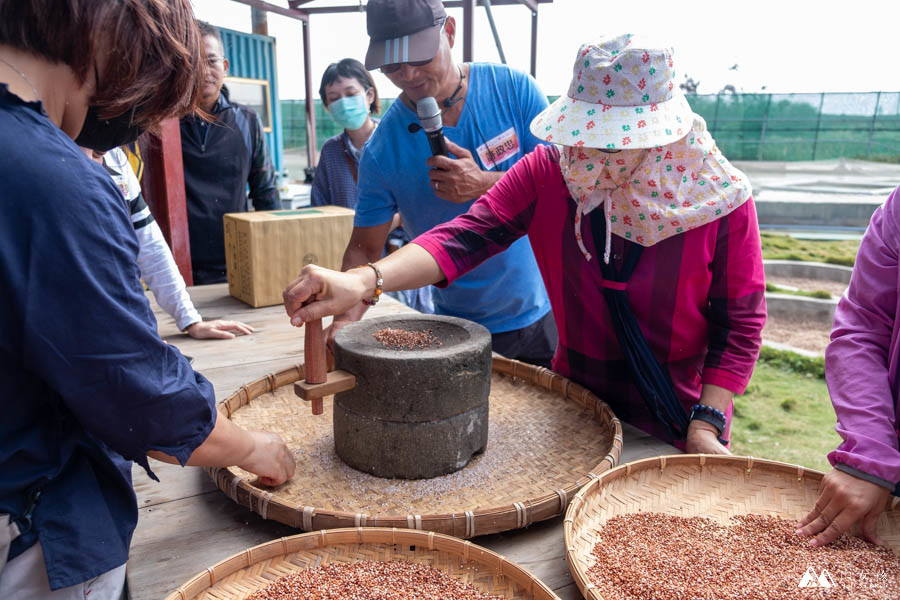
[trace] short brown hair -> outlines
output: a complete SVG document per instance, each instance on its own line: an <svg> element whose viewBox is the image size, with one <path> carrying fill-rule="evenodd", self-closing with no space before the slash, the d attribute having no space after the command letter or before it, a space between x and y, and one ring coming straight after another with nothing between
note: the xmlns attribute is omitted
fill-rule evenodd
<svg viewBox="0 0 900 600"><path fill-rule="evenodd" d="M346 58L336 63L331 63L324 72L320 85L319 92L323 105L327 107L326 87L340 78L356 79L365 91L373 89L373 100L369 106L370 115L378 115L381 111L381 103L378 92L373 79L362 63L352 58Z"/></svg>
<svg viewBox="0 0 900 600"><path fill-rule="evenodd" d="M201 37L196 26L189 0L120 0L115 2L92 0L0 0L0 42L44 58L50 62L68 64L81 84L86 81L92 69L98 69L98 88L89 103L99 108L102 117L109 119L133 110L132 123L150 129L164 118L183 115L195 110L206 68ZM96 65L104 56L114 58L103 65Z"/></svg>

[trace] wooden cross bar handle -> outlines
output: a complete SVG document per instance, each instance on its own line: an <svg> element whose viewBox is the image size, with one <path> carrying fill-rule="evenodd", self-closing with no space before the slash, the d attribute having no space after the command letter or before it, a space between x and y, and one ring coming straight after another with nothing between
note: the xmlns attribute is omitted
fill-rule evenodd
<svg viewBox="0 0 900 600"><path fill-rule="evenodd" d="M312 402L312 414L319 415L323 413L323 397L354 388L356 382L355 375L342 371L335 371L328 373L327 369L325 341L321 319L305 323L306 329L304 343L305 371L305 381L294 383L294 390L296 395Z"/></svg>
<svg viewBox="0 0 900 600"><path fill-rule="evenodd" d="M326 382L327 376L326 350L321 318L307 323L304 341L305 373L305 383L310 384L321 384ZM312 405L312 414L319 415L323 413L323 402L321 394L310 398Z"/></svg>
<svg viewBox="0 0 900 600"><path fill-rule="evenodd" d="M305 382L312 384L325 383L327 376L326 350L322 323L321 319L305 323L306 330L304 344L305 368Z"/></svg>

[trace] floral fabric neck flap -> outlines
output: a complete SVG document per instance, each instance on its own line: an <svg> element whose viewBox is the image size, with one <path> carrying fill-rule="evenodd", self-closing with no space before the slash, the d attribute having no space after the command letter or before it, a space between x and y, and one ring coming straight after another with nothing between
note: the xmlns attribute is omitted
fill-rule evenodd
<svg viewBox="0 0 900 600"><path fill-rule="evenodd" d="M612 233L648 248L668 238L705 225L727 215L742 205L751 196L751 188L746 176L721 154L706 129L705 121L696 114L693 126L686 136L670 144L654 148L607 153L595 148L579 146L564 146L560 156L560 167L568 188L577 205L575 221L575 234L580 250L588 261L592 258L584 245L581 234L582 218L603 203L607 224L607 234L604 261L608 264Z"/></svg>

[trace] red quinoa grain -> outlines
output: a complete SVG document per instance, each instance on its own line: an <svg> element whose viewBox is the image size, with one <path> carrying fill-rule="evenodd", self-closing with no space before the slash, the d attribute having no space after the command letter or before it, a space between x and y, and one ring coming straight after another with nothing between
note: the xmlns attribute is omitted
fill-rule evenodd
<svg viewBox="0 0 900 600"><path fill-rule="evenodd" d="M375 332L372 336L386 347L395 350L405 350L424 349L432 347L440 347L442 342L433 334L433 330L417 331L411 331L395 328L386 328Z"/></svg>
<svg viewBox="0 0 900 600"><path fill-rule="evenodd" d="M253 593L245 600L394 600L400 598L407 600L502 600L502 597L483 593L473 586L428 565L399 561L381 562L365 560L352 563L332 563L280 577L267 587Z"/></svg>
<svg viewBox="0 0 900 600"><path fill-rule="evenodd" d="M595 562L587 571L588 577L605 600L629 599L682 600L730 598L770 600L783 599L900 599L900 558L889 550L846 535L828 546L810 547L807 539L795 535L796 523L782 518L758 515L735 516L728 527L702 517L685 518L654 513L637 513L610 519L598 529L599 538L592 551ZM818 578L826 569L833 587L799 586L809 568Z"/></svg>

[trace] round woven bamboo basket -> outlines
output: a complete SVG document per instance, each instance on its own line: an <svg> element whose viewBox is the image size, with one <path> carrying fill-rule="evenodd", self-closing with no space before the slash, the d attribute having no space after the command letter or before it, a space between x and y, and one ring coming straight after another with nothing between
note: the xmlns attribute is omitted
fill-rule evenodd
<svg viewBox="0 0 900 600"><path fill-rule="evenodd" d="M294 396L291 383L303 378L302 365L269 375L243 387L218 405L221 414L246 428L278 431L295 454L298 464L294 478L275 489L257 485L252 475L237 468L207 470L217 487L238 503L264 517L307 531L345 527L397 527L432 531L467 538L519 528L562 514L574 494L586 483L617 465L622 449L622 426L606 404L588 390L546 369L494 355L490 405L490 429L487 450L458 472L432 479L411 481L377 478L349 468L335 455L331 425L331 398L325 398L323 415L311 416L309 406Z"/></svg>
<svg viewBox="0 0 900 600"><path fill-rule="evenodd" d="M732 516L750 514L768 515L797 520L806 515L815 503L823 473L799 466L749 457L711 455L677 455L657 457L631 462L606 472L583 488L571 502L564 521L564 531L567 561L574 580L584 596L590 600L602 600L586 573L593 564L591 552L597 540L597 529L612 517L639 512L654 512L683 517L703 516L727 526ZM895 501L878 520L878 535L889 548L900 555L900 508Z"/></svg>
<svg viewBox="0 0 900 600"><path fill-rule="evenodd" d="M285 537L245 550L226 559L198 574L167 596L165 600L243 600L250 594L267 586L279 577L331 563L353 563L361 560L378 561L398 560L425 564L472 585L483 592L513 599L552 600L558 598L549 588L524 569L489 550L466 541L441 534L394 528L344 528Z"/></svg>

